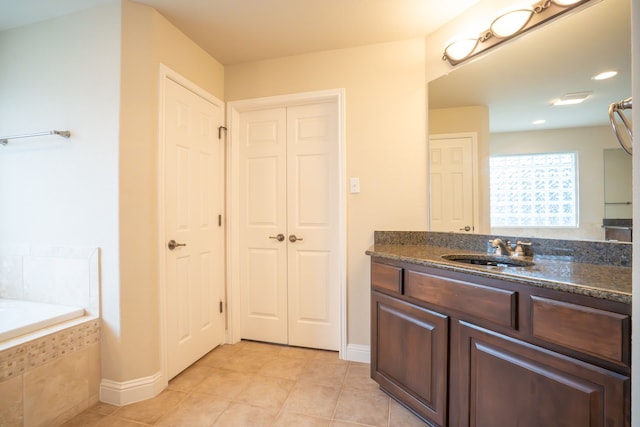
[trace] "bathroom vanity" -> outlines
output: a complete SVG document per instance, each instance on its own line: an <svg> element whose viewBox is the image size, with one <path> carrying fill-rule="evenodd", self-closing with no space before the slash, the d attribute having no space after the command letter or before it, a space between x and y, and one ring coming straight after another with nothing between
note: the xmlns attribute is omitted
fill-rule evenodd
<svg viewBox="0 0 640 427"><path fill-rule="evenodd" d="M451 261L451 254L485 255L487 236L454 237L447 242L448 233L402 233L405 240L393 241L388 232L366 253L371 256L371 375L383 390L431 424L437 426L552 426L630 426L630 369L631 283L630 252L615 245L583 247L581 253L594 256L589 263L568 254L567 247L554 248L564 255L535 255L531 266L481 265ZM536 239L533 249L548 249L550 239ZM601 255L615 259L597 259Z"/></svg>

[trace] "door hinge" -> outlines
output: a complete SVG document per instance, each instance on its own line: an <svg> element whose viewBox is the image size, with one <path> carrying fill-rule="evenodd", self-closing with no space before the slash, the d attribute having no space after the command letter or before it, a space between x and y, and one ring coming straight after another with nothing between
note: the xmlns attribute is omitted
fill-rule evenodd
<svg viewBox="0 0 640 427"><path fill-rule="evenodd" d="M223 313L223 302L224 301L220 300L219 305L219 312L222 313Z"/></svg>
<svg viewBox="0 0 640 427"><path fill-rule="evenodd" d="M222 216L220 213L218 216L218 226L221 227L222 225Z"/></svg>
<svg viewBox="0 0 640 427"><path fill-rule="evenodd" d="M225 133L227 129L225 126L219 126L218 129L218 138L219 140L222 139L222 132L224 129Z"/></svg>

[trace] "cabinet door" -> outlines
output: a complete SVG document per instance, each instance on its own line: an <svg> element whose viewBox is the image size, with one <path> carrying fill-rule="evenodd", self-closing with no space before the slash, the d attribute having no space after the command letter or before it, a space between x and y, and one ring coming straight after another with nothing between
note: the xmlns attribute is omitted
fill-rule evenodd
<svg viewBox="0 0 640 427"><path fill-rule="evenodd" d="M629 398L629 378L625 376L498 334L464 322L459 322L459 377L458 392L460 408L455 408L452 402L452 425L469 426L513 426L528 427L551 426L630 426Z"/></svg>
<svg viewBox="0 0 640 427"><path fill-rule="evenodd" d="M372 292L372 378L378 382L382 388L412 409L418 414L441 426L446 424L448 335L447 331L448 321L447 316L398 300L376 292Z"/></svg>

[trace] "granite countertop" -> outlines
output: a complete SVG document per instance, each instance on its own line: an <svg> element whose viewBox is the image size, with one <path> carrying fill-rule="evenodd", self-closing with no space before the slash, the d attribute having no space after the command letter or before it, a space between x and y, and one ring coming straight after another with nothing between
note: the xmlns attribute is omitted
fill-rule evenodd
<svg viewBox="0 0 640 427"><path fill-rule="evenodd" d="M549 255L534 255L533 260L535 265L527 267L511 267L475 265L446 260L441 257L448 254L486 254L487 251L467 250L456 247L438 246L427 244L401 244L387 241L379 244L380 238L366 253L370 256L420 265L499 279L532 286L552 289L630 304L632 299L632 271L630 267L598 263L576 262L568 257Z"/></svg>

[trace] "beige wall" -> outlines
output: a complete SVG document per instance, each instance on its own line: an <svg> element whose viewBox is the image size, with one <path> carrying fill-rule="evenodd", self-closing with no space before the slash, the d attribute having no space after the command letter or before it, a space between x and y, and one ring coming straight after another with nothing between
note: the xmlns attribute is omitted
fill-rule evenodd
<svg viewBox="0 0 640 427"><path fill-rule="evenodd" d="M426 226L426 155L424 59L424 40L417 39L407 41L316 53L226 67L225 94L228 101L328 89L344 88L346 93L346 115L347 177L359 177L361 181L361 194L347 194L348 286L348 344L368 345L370 340L369 321L369 257L364 253L373 242L373 230L424 230Z"/></svg>
<svg viewBox="0 0 640 427"><path fill-rule="evenodd" d="M157 171L159 63L163 63L220 99L224 98L224 67L196 45L152 8L125 0L122 4L122 59L119 162L120 198L120 292L119 299L120 329L110 328L104 336L104 378L118 382L151 376L160 370L160 340L158 278Z"/></svg>

